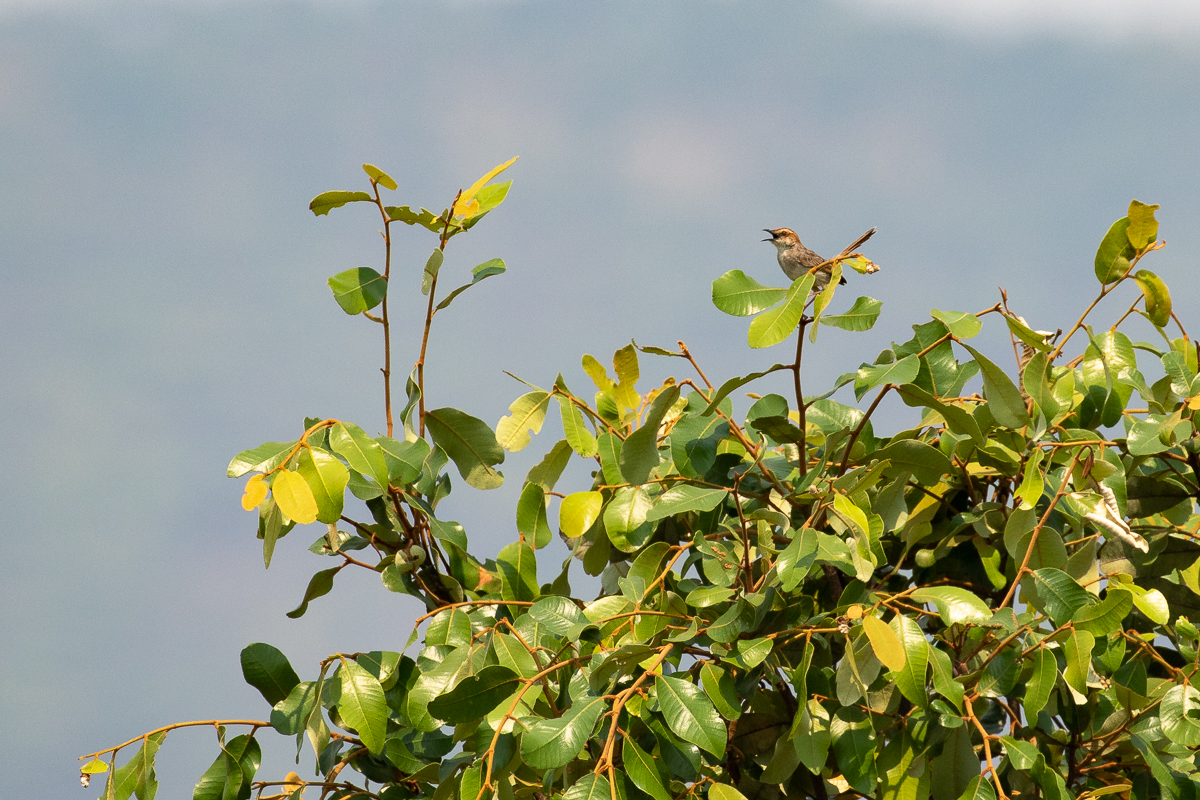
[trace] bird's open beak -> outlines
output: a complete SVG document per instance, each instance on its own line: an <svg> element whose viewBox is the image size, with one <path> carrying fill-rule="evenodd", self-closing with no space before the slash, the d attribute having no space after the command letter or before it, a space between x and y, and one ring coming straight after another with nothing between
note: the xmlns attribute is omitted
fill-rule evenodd
<svg viewBox="0 0 1200 800"><path fill-rule="evenodd" d="M775 240L774 234L772 234L770 238L764 239L761 241L767 242L771 242ZM770 229L763 229L764 232L772 233Z"/></svg>

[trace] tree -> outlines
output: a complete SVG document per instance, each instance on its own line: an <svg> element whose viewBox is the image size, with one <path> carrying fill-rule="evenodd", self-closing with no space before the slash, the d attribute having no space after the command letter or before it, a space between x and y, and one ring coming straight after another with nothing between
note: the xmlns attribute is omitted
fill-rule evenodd
<svg viewBox="0 0 1200 800"><path fill-rule="evenodd" d="M242 505L257 512L265 562L297 523L325 522L327 529L309 549L337 563L314 574L292 618L332 589L336 574L350 566L378 571L385 589L418 597L427 605L403 648L329 655L302 680L279 649L257 642L241 652L242 670L271 707L268 720L208 720L218 730L218 756L194 789L197 800L300 796L498 800L658 800L857 796L894 800L1019 797L1192 797L1199 786L1200 694L1190 683L1200 663L1200 633L1187 617L1200 601L1198 346L1183 330L1164 282L1138 264L1161 246L1154 206L1135 201L1103 238L1094 262L1100 292L1066 333L1034 330L1002 301L975 314L940 311L818 396L803 395L801 361L822 326L869 331L883 304L860 296L843 312L830 311L842 269L875 270L859 252L832 259L833 279L814 297L811 273L776 289L734 270L713 281L713 302L722 312L749 317L749 347L762 350L795 339L795 360L713 385L687 348L623 346L608 369L588 354L582 365L597 387L593 399L573 392L559 375L546 389L531 383L494 428L463 410L425 406L424 361L433 321L462 292L506 268L499 258L476 266L471 283L437 295L445 247L504 201L511 182L492 182L512 161L490 171L440 213L384 204L380 191L398 188L388 174L365 164L371 191L325 192L311 202L315 215L352 203L373 204L383 220L384 270L350 269L328 279L338 305L383 328L386 435L374 436L347 420L307 419L297 441L267 443L235 456L228 475L248 478ZM485 561L472 556L465 530L437 513L457 478L481 491L501 485L504 454L527 447L554 409L564 432L526 477L515 513L519 538ZM397 426L393 419L388 293L395 222L428 229L438 241L421 274L426 320ZM154 754L180 723L83 757L83 778L106 772L105 799L155 796ZM258 780L258 735L269 727L315 753L315 776ZM966 343L993 319L1012 336L1018 379ZM739 422L730 395L773 372L791 372L795 396L759 396ZM877 435L871 416L890 395L917 411L912 429ZM684 377L638 388L642 356L675 358ZM1118 291L1132 295L1128 309L1105 331L1087 324L1101 300ZM537 566L556 550L552 510L569 554L553 582L540 584ZM559 492L560 477L573 457L592 464L592 484ZM1133 342L1120 327L1136 315L1149 321L1163 343ZM601 580L598 598L576 599L569 582L579 569ZM830 397L851 383L857 401L875 393L865 412ZM350 510L347 489L365 510Z"/></svg>

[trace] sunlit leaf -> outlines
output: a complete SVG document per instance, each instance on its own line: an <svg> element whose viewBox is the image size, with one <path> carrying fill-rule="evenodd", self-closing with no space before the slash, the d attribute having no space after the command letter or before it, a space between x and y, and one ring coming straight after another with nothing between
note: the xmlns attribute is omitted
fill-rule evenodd
<svg viewBox="0 0 1200 800"><path fill-rule="evenodd" d="M243 509L248 511L256 509L265 500L268 493L268 487L264 480L265 476L261 474L257 474L248 479L241 502Z"/></svg>
<svg viewBox="0 0 1200 800"><path fill-rule="evenodd" d="M312 492L307 483L297 472L284 470L276 473L272 486L272 493L280 509L287 517L300 524L307 524L317 520L318 506Z"/></svg>
<svg viewBox="0 0 1200 800"><path fill-rule="evenodd" d="M356 191L328 191L317 196L310 203L309 208L316 215L327 215L331 209L340 207L352 202L373 202L372 196L366 192Z"/></svg>
<svg viewBox="0 0 1200 800"><path fill-rule="evenodd" d="M398 187L396 181L387 174L373 165L364 163L362 167L366 174L374 181L385 188L395 191Z"/></svg>
<svg viewBox="0 0 1200 800"><path fill-rule="evenodd" d="M732 270L714 280L712 286L712 302L720 310L733 316L751 316L775 305L788 293L787 289L763 286L740 270Z"/></svg>
<svg viewBox="0 0 1200 800"><path fill-rule="evenodd" d="M880 314L883 302L866 296L859 296L849 310L840 314L829 314L822 316L820 323L826 325L849 331L861 332L872 329Z"/></svg>
<svg viewBox="0 0 1200 800"><path fill-rule="evenodd" d="M763 348L775 345L787 339L797 328L814 281L813 275L808 274L796 280L787 291L782 304L761 313L751 321L748 331L748 340L750 348Z"/></svg>

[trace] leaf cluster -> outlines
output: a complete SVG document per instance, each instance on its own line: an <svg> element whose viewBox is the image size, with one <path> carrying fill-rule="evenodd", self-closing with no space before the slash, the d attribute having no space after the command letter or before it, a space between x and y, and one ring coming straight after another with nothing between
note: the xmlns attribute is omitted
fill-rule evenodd
<svg viewBox="0 0 1200 800"><path fill-rule="evenodd" d="M845 312L829 313L838 280L814 296L810 275L773 289L736 270L713 281L713 302L722 312L749 317L749 346L764 349L796 336L796 360L711 385L689 349L623 346L607 366L588 354L582 364L594 387L576 394L559 375L544 388L531 383L494 427L455 408L426 409L418 369L407 383L402 435L371 435L347 420L308 419L297 441L264 444L235 456L228 474L249 476L242 505L257 512L265 559L297 522L327 524L311 550L338 563L313 575L296 617L347 567L374 570L387 590L419 597L428 607L401 648L330 655L303 681L279 650L258 642L242 652L243 673L271 707L269 720L226 742L193 796L234 800L257 795L492 800L660 800L856 796L882 800L1194 796L1200 784L1200 693L1190 685L1200 665L1200 632L1188 618L1200 609L1200 468L1198 348L1177 320L1165 282L1137 265L1160 246L1154 207L1136 201L1100 242L1095 265L1100 292L1065 335L1035 330L1002 303L977 313L935 310L914 331L816 396L801 393L803 344L823 325L866 332L880 315L880 301L861 296ZM437 514L452 482L450 467L478 490L501 485L504 455L531 446L555 409L563 432L526 476L515 513L517 538L490 560L473 556L464 527ZM440 245L421 272L431 321L435 289L446 243L501 202L509 186L488 186L504 163L437 215L375 202L395 182L368 164L374 193L328 192L312 202L317 215L349 202L374 201L388 218L433 230ZM154 797L153 758L166 733L144 736L130 761L93 758L84 773L109 771L106 798ZM257 783L257 731L269 727L313 751L315 778ZM348 313L365 314L384 301L388 275L359 267L330 279L337 303ZM794 373L795 397L767 393L736 417L730 394L777 370ZM969 343L992 320L1012 335L1014 368L1006 368ZM1105 296L1136 286L1130 308L1107 329L1093 329L1089 316ZM875 430L871 417L886 399L914 409L914 426L888 435ZM640 387L642 356L672 358L687 374ZM1162 342L1134 342L1121 327L1136 314ZM590 483L559 487L573 458L590 465ZM597 597L575 597L579 570L600 580ZM867 410L831 397L846 385ZM497 271L488 261L460 291ZM347 493L367 511L352 519Z"/></svg>

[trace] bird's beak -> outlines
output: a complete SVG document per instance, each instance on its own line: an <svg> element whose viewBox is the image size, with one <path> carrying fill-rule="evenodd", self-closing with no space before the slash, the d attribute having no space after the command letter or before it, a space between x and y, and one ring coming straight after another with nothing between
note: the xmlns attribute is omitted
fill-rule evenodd
<svg viewBox="0 0 1200 800"><path fill-rule="evenodd" d="M774 241L775 238L773 233L771 237L763 240L761 241L768 242ZM763 229L764 233L765 232L771 233L771 229Z"/></svg>

